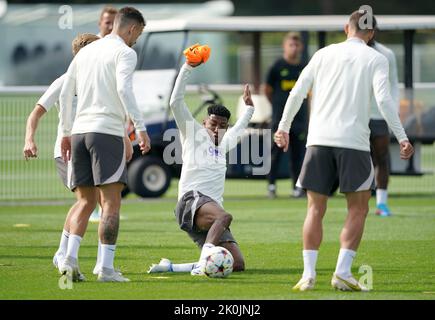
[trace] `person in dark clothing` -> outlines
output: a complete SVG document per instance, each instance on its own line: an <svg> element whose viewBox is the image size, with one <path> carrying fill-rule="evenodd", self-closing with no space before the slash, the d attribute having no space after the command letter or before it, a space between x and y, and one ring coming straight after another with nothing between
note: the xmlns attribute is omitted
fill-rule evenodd
<svg viewBox="0 0 435 320"><path fill-rule="evenodd" d="M283 56L276 61L270 69L268 73L265 90L266 95L272 106L272 119L271 126L272 132L276 131L278 127L288 95L294 86L299 76L305 65L301 61L301 56L303 49L303 43L301 37L298 33L290 32L283 38ZM300 110L295 117L290 133L290 146L289 165L294 188L293 191L293 197L305 197L304 191L296 186L296 182L298 178L304 158L307 133L308 129L308 110L307 101L305 100ZM281 157L283 154L283 150L272 143L271 160L271 169L268 178L269 183L268 188L270 198L276 198L276 178Z"/></svg>

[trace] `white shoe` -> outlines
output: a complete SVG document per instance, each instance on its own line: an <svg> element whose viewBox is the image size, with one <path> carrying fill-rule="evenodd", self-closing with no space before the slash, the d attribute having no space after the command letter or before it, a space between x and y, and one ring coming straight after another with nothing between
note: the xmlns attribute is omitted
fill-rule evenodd
<svg viewBox="0 0 435 320"><path fill-rule="evenodd" d="M67 256L64 260L59 269L59 272L63 275L65 275L71 279L75 282L81 282L86 281L86 280L85 276L81 273L79 268L77 259Z"/></svg>
<svg viewBox="0 0 435 320"><path fill-rule="evenodd" d="M299 280L299 282L291 289L294 291L306 291L314 289L315 283L315 279L313 278L303 278Z"/></svg>
<svg viewBox="0 0 435 320"><path fill-rule="evenodd" d="M60 267L62 264L65 258L65 256L63 252L57 251L54 256L52 262L55 268L60 272Z"/></svg>
<svg viewBox="0 0 435 320"><path fill-rule="evenodd" d="M296 187L295 187L292 193L292 197L295 198L304 198L306 197L306 193L302 188Z"/></svg>
<svg viewBox="0 0 435 320"><path fill-rule="evenodd" d="M344 277L339 276L334 273L331 282L332 287L336 289L336 290L347 291L355 291L366 292L370 291L369 289L362 285L352 276L344 278Z"/></svg>
<svg viewBox="0 0 435 320"><path fill-rule="evenodd" d="M159 263L160 264L152 264L149 268L148 273L154 273L169 272L173 272L172 267L172 262L168 259L164 258L163 257Z"/></svg>
<svg viewBox="0 0 435 320"><path fill-rule="evenodd" d="M205 260L203 263L199 262L195 268L191 270L191 275L194 276L204 276L205 274Z"/></svg>
<svg viewBox="0 0 435 320"><path fill-rule="evenodd" d="M101 271L102 267L101 265L95 265L94 270L93 268L93 273L94 275L98 275ZM122 274L119 268L116 268L114 269L115 271L116 272L122 275Z"/></svg>
<svg viewBox="0 0 435 320"><path fill-rule="evenodd" d="M102 282L129 282L131 281L127 278L123 277L122 274L113 269L110 269L103 267L99 273L98 276L97 281Z"/></svg>
<svg viewBox="0 0 435 320"><path fill-rule="evenodd" d="M89 222L93 222L96 223L100 221L100 215L98 210L96 208L92 213L90 217L89 218Z"/></svg>

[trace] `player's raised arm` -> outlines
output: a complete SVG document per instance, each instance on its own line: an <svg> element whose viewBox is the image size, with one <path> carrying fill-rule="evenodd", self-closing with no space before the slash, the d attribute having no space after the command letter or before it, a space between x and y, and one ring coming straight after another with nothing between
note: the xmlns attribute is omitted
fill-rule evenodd
<svg viewBox="0 0 435 320"><path fill-rule="evenodd" d="M196 122L188 108L184 100L186 87L192 69L207 61L210 55L210 48L207 46L200 46L198 43L184 50L184 54L186 57L186 63L182 67L177 77L170 100L170 106L172 110L178 127L182 134L185 134L188 121L196 123Z"/></svg>
<svg viewBox="0 0 435 320"><path fill-rule="evenodd" d="M400 120L395 103L390 93L390 87L388 75L389 75L389 67L387 59L380 55L379 58L375 61L374 70L373 85L374 95L380 111L382 115L393 132L400 145L401 151L401 159L409 159L414 152L412 145L410 143Z"/></svg>
<svg viewBox="0 0 435 320"><path fill-rule="evenodd" d="M233 148L237 145L238 139L242 134L248 125L251 119L254 112L254 104L251 95L250 89L247 83L244 88L243 100L244 100L246 107L245 112L242 117L238 119L234 126L227 131L223 139L222 143L226 152L227 152Z"/></svg>

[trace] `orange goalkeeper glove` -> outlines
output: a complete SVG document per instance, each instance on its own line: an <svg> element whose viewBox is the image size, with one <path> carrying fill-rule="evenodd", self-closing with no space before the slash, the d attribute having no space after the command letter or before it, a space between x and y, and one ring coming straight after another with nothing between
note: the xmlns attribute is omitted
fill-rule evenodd
<svg viewBox="0 0 435 320"><path fill-rule="evenodd" d="M185 55L188 62L191 63L204 63L209 59L211 50L209 46L207 45L201 45L197 44L191 46L183 51L184 55Z"/></svg>

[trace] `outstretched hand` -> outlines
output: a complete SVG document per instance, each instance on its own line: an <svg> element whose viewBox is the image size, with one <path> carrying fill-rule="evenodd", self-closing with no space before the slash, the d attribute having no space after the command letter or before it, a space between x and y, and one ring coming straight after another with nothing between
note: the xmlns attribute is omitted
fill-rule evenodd
<svg viewBox="0 0 435 320"><path fill-rule="evenodd" d="M248 84L246 84L244 88L243 99L245 103L245 105L254 106L254 104L251 95L250 89Z"/></svg>

